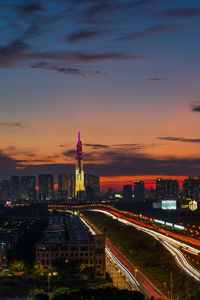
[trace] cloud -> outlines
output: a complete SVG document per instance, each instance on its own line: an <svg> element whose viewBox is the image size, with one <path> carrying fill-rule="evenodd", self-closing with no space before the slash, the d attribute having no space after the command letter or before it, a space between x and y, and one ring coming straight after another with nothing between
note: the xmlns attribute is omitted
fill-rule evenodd
<svg viewBox="0 0 200 300"><path fill-rule="evenodd" d="M166 79L158 77L153 77L151 78L146 78L145 81L162 81Z"/></svg>
<svg viewBox="0 0 200 300"><path fill-rule="evenodd" d="M163 17L180 18L191 18L200 17L200 8L198 7L194 8L184 8L168 10L164 10L155 12L154 15L159 17Z"/></svg>
<svg viewBox="0 0 200 300"><path fill-rule="evenodd" d="M41 62L34 65L29 66L30 69L45 70L52 71L56 73L61 73L67 75L76 75L80 76L84 78L89 78L87 77L91 75L98 76L104 76L107 74L96 70L92 71L93 70L82 70L78 68L74 67L75 68L70 67L66 67L53 65L43 62Z"/></svg>
<svg viewBox="0 0 200 300"><path fill-rule="evenodd" d="M116 39L119 40L132 40L134 39L146 37L158 35L162 35L166 33L172 32L178 27L173 25L167 25L159 24L147 28L143 30L136 32L130 34Z"/></svg>
<svg viewBox="0 0 200 300"><path fill-rule="evenodd" d="M143 59L150 58L145 56L134 54L123 53L113 52L97 52L93 53L89 52L63 51L36 52L28 52L25 50L30 50L30 46L24 42L22 37L22 40L19 39L15 41L10 43L6 46L0 48L0 67L7 67L12 66L20 62L30 60L43 60L54 61L54 62L58 61L67 62L65 61L76 63L90 63L109 60L118 60L139 59ZM46 63L47 62L42 62L43 66L47 68L51 66ZM93 71L99 74L99 71Z"/></svg>
<svg viewBox="0 0 200 300"><path fill-rule="evenodd" d="M86 144L88 143L84 144L84 146L93 148L94 149L102 149L109 148L109 146L108 145L98 144Z"/></svg>
<svg viewBox="0 0 200 300"><path fill-rule="evenodd" d="M72 149L68 150L67 150L62 153L64 156L68 157L72 158L70 157L75 157L76 153L76 150Z"/></svg>
<svg viewBox="0 0 200 300"><path fill-rule="evenodd" d="M78 63L86 63L102 61L107 60L121 60L136 59L140 59L149 58L144 56L133 54L124 53L110 52L90 53L82 52L62 51L56 51L54 52L47 52L29 53L25 53L21 55L21 59L31 59L35 60L40 59L52 60L65 61L70 61Z"/></svg>
<svg viewBox="0 0 200 300"><path fill-rule="evenodd" d="M14 173L15 173L16 167L17 169L18 164L17 160L16 160L12 158L6 154L1 150L0 151L0 166L1 164L0 175L2 179L4 179L8 176L9 176Z"/></svg>
<svg viewBox="0 0 200 300"><path fill-rule="evenodd" d="M38 12L42 12L45 11L44 6L43 8L42 3L36 1L32 2L29 0L29 4L27 1L25 4L20 5L17 7L16 7L19 12L24 15L28 15L29 16Z"/></svg>
<svg viewBox="0 0 200 300"><path fill-rule="evenodd" d="M0 128L5 128L3 129L8 128L19 128L23 127L22 123L18 122L0 122Z"/></svg>
<svg viewBox="0 0 200 300"><path fill-rule="evenodd" d="M191 111L196 112L200 112L200 102L193 102L191 105Z"/></svg>
<svg viewBox="0 0 200 300"><path fill-rule="evenodd" d="M130 157L133 155L140 155L140 150L142 150L147 147L151 147L154 146L153 144L149 145L137 144L133 143L135 144L118 144L114 145L96 144L83 144L89 149L89 153L86 148L86 150L83 155L84 157L84 161L87 162L94 162L92 163L99 162L97 163L109 162L113 161L117 158L118 160L118 157ZM73 149L69 149L71 150L67 150L62 153L67 159L74 159L77 152Z"/></svg>
<svg viewBox="0 0 200 300"><path fill-rule="evenodd" d="M68 42L75 43L73 42L78 42L84 40L91 39L100 35L106 31L100 30L96 30L92 29L94 30L84 30L78 31L69 35L67 38Z"/></svg>
<svg viewBox="0 0 200 300"><path fill-rule="evenodd" d="M6 45L7 46L0 47L0 67L6 67L11 66L17 61L20 56L25 50L29 49L29 46L24 42L20 40L16 40L12 42Z"/></svg>
<svg viewBox="0 0 200 300"><path fill-rule="evenodd" d="M95 174L101 176L122 176L151 175L186 176L199 176L200 158L189 158L187 157L180 159L173 157L166 157L162 159L152 157L144 155L138 155L124 156L116 154L113 160L105 163L84 163L84 169L86 173ZM24 174L37 175L40 173L51 173L55 176L58 176L59 174L64 172L70 174L74 173L74 164L42 164L38 165L26 165L23 170L18 170L19 173ZM109 157L110 159L113 153L109 153Z"/></svg>
<svg viewBox="0 0 200 300"><path fill-rule="evenodd" d="M199 176L200 158L194 158L186 157L182 158L170 157L153 157L148 155L135 152L127 153L116 149L115 151L105 149L99 158L99 160L95 162L95 157L98 152L89 153L89 157L88 162L84 160L84 169L86 173L95 174L101 176L122 176L151 175L186 176ZM64 172L70 174L74 173L74 163L58 164L54 164L50 163L50 159L16 160L0 151L0 162L1 166L0 173L0 179L6 179L13 175L30 175L37 176L41 173L52 173L55 177ZM71 149L64 154L69 155L74 159L76 151ZM84 154L84 159L87 154ZM101 160L103 157L104 161Z"/></svg>
<svg viewBox="0 0 200 300"><path fill-rule="evenodd" d="M169 141L175 141L187 143L200 143L200 139L182 138L184 137L157 137L157 139Z"/></svg>

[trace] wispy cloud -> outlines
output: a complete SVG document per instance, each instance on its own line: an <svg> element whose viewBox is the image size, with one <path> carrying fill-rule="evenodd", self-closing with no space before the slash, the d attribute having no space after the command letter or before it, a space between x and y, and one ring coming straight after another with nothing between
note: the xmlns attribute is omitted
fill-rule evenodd
<svg viewBox="0 0 200 300"><path fill-rule="evenodd" d="M200 112L200 102L199 101L197 102L192 102L191 105L191 111L196 112Z"/></svg>
<svg viewBox="0 0 200 300"><path fill-rule="evenodd" d="M151 26L142 30L123 36L119 38L116 39L119 40L131 40L139 38L147 37L151 36L162 35L170 32L174 32L174 30L178 27L174 25L157 24L159 25L157 25Z"/></svg>
<svg viewBox="0 0 200 300"><path fill-rule="evenodd" d="M147 78L144 80L148 82L149 81L162 81L166 79L159 77L149 77L151 78Z"/></svg>
<svg viewBox="0 0 200 300"><path fill-rule="evenodd" d="M191 8L181 8L177 9L165 10L158 11L154 13L154 16L162 17L181 18L191 18L200 17L200 8L198 7L194 8L195 7Z"/></svg>
<svg viewBox="0 0 200 300"><path fill-rule="evenodd" d="M196 138L198 139L189 138L179 137L158 137L156 138L160 140L173 141L177 142L192 143L200 143L200 139Z"/></svg>
<svg viewBox="0 0 200 300"><path fill-rule="evenodd" d="M67 37L67 41L72 43L77 42L84 40L92 39L102 34L103 33L105 33L105 31L101 30L90 29L87 29L83 30L77 31L73 33L72 33Z"/></svg>
<svg viewBox="0 0 200 300"><path fill-rule="evenodd" d="M43 62L41 62L34 65L32 65L28 68L32 69L41 70L45 70L52 71L56 73L59 73L67 75L76 75L80 76L84 78L88 78L90 76L104 76L107 74L96 70L84 70L74 67L66 67L57 65L53 65Z"/></svg>
<svg viewBox="0 0 200 300"><path fill-rule="evenodd" d="M0 128L19 128L23 127L22 123L20 122L0 122Z"/></svg>
<svg viewBox="0 0 200 300"><path fill-rule="evenodd" d="M110 147L108 145L100 144L86 144L88 143L84 144L84 146L89 147L95 149L106 149Z"/></svg>

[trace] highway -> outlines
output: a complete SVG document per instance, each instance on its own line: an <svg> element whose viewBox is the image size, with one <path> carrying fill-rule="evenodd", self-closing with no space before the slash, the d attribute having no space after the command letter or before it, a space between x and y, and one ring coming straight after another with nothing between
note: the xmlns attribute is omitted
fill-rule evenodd
<svg viewBox="0 0 200 300"><path fill-rule="evenodd" d="M135 290L141 291L144 295L150 299L153 296L155 300L156 299L163 300L167 300L168 298L163 295L139 270L135 267L127 262L127 260L109 243L111 242L106 241L106 254L113 262L121 272L126 277L128 281L130 286ZM93 226L88 220L83 217L81 217L81 219L93 234L97 234L96 233L93 228Z"/></svg>
<svg viewBox="0 0 200 300"><path fill-rule="evenodd" d="M186 244L166 235L156 231L154 227L144 223L128 218L127 218L120 214L113 211L111 211L100 209L90 209L90 211L94 211L103 213L127 225L132 226L138 230L142 231L150 235L156 239L172 254L180 268L185 271L187 275L191 276L194 280L200 281L200 272L192 266L186 258L185 258L183 250L184 250L193 254L196 255L200 254L200 250L190 246L191 245Z"/></svg>

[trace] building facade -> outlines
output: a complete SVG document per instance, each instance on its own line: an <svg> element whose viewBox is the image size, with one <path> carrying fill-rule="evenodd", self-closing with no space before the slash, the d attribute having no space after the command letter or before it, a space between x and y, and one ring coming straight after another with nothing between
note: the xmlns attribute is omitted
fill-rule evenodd
<svg viewBox="0 0 200 300"><path fill-rule="evenodd" d="M38 243L36 245L36 263L39 267L41 275L48 273L51 268L53 261L60 258L70 263L72 261L78 261L84 263L86 267L90 267L94 268L94 273L95 277L105 277L105 236L101 234L96 235L92 235L88 230L85 224L80 220L78 216L71 215L67 215L66 218L67 230L70 238L66 241L65 228L60 220L55 221L55 218L50 220L47 230L45 231L43 239Z"/></svg>
<svg viewBox="0 0 200 300"><path fill-rule="evenodd" d="M100 190L99 176L97 176L90 174L85 173L84 179L85 183L85 188L88 187L92 188L94 192L95 196L97 196L99 194Z"/></svg>
<svg viewBox="0 0 200 300"><path fill-rule="evenodd" d="M125 202L131 202L133 198L132 199L133 195L132 185L124 185L122 191L122 195L124 203Z"/></svg>
<svg viewBox="0 0 200 300"><path fill-rule="evenodd" d="M200 178L194 178L190 177L186 179L185 179L183 183L183 195L184 199L194 199L199 201L200 199Z"/></svg>
<svg viewBox="0 0 200 300"><path fill-rule="evenodd" d="M35 201L36 199L36 184L35 177L33 176L22 176L20 182L20 198L26 200L31 201Z"/></svg>
<svg viewBox="0 0 200 300"><path fill-rule="evenodd" d="M39 174L39 199L41 202L44 201L52 200L54 197L54 184L53 175L51 174Z"/></svg>
<svg viewBox="0 0 200 300"><path fill-rule="evenodd" d="M166 179L158 178L156 181L156 198L158 201L172 199L177 199L179 195L179 184L177 180L170 179Z"/></svg>
<svg viewBox="0 0 200 300"><path fill-rule="evenodd" d="M70 195L70 185L71 179L69 175L67 174L60 174L58 177L58 194L59 200L67 200Z"/></svg>
<svg viewBox="0 0 200 300"><path fill-rule="evenodd" d="M145 198L145 193L144 182L142 181L134 181L134 202L144 202Z"/></svg>

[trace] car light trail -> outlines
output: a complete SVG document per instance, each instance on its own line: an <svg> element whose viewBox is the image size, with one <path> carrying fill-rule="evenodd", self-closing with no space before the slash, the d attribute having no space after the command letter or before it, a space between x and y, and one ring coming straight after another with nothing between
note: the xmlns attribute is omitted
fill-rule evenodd
<svg viewBox="0 0 200 300"><path fill-rule="evenodd" d="M115 264L121 271L125 276L133 287L137 290L140 291L144 289L147 293L147 294L152 296L156 299L162 300L166 300L167 298L159 293L158 293L156 289L141 273L142 272L137 272L137 280L133 274L135 273L135 268L126 261L119 253L115 248L113 248L111 244L107 241L106 242L106 252L107 254ZM80 217L84 224L88 227L92 234L96 234L92 227L92 224L87 220L83 217Z"/></svg>
<svg viewBox="0 0 200 300"><path fill-rule="evenodd" d="M189 263L184 256L182 252L178 249L175 247L178 247L193 254L198 255L200 252L200 250L194 248L186 244L180 242L172 238L158 232L156 232L154 227L150 226L138 221L132 220L134 219L127 218L122 215L121 214L110 211L98 209L91 209L91 211L94 211L101 212L127 225L133 226L137 229L146 233L157 239L158 241L162 243L165 248L173 255L178 265L189 275L195 279L195 280L200 281L200 272L193 267ZM154 230L151 229L153 228Z"/></svg>

